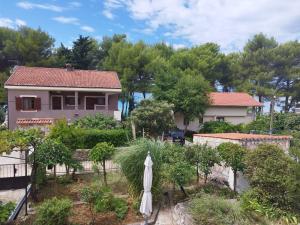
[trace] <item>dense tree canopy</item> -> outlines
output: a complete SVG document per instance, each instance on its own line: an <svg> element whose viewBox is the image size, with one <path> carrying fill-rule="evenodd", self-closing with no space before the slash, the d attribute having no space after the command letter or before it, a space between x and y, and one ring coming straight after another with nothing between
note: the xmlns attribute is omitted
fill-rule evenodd
<svg viewBox="0 0 300 225"><path fill-rule="evenodd" d="M131 113L136 106L136 94L141 93L145 99L148 93L152 93L155 99L167 101L174 105L174 111L183 113L186 121L192 120L204 111L208 104L207 93L216 89L226 91L244 91L257 96L261 102L270 99L274 94L279 102L279 97L285 98L282 105L284 112L292 110L300 99L300 44L297 40L283 43L278 43L273 37L269 37L261 33L253 36L245 45L243 51L225 54L220 51L220 46L214 43L207 43L177 50L163 42L150 45L142 41L130 42L124 34L116 34L110 37L104 37L100 41L87 36L80 35L73 43L72 47L67 47L61 43L58 47L54 49L54 38L41 29L34 29L27 27L21 27L17 29L0 28L0 82L0 101L5 103L6 97L2 87L9 74L10 69L15 65L58 67L64 67L66 63L71 63L76 69L89 69L112 70L116 71L120 78L123 90L121 97L123 118Z"/></svg>

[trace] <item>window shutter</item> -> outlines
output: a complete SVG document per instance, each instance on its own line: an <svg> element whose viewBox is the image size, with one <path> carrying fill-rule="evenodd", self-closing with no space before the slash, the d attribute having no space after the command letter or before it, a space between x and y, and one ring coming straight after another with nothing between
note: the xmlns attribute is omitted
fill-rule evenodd
<svg viewBox="0 0 300 225"><path fill-rule="evenodd" d="M16 110L18 111L22 110L22 98L21 97L17 97L15 98L16 106Z"/></svg>
<svg viewBox="0 0 300 225"><path fill-rule="evenodd" d="M41 110L41 98L35 98L35 104L34 105L36 110L39 111Z"/></svg>

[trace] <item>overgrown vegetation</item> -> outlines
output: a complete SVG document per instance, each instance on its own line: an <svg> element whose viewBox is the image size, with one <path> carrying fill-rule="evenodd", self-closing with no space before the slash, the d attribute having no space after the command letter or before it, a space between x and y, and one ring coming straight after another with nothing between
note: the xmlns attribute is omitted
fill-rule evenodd
<svg viewBox="0 0 300 225"><path fill-rule="evenodd" d="M162 142L157 142L145 139L140 139L142 140L138 140L130 146L130 148L125 151L120 152L116 158L116 161L120 164L122 172L128 180L129 184L129 188L131 193L135 198L139 197L143 189L143 180L144 166L144 162L149 151L153 162L153 167L152 169L153 173L152 192L154 197L156 197L160 194L161 186L161 173L162 161L161 150L164 146Z"/></svg>
<svg viewBox="0 0 300 225"><path fill-rule="evenodd" d="M189 205L189 210L196 224L217 225L225 225L240 224L242 225L251 224L243 213L239 206L237 202L233 202L223 198L217 196L202 194L201 196L193 199Z"/></svg>
<svg viewBox="0 0 300 225"><path fill-rule="evenodd" d="M0 224L5 224L7 221L12 212L15 208L15 203L11 202L7 202L9 203L0 203Z"/></svg>
<svg viewBox="0 0 300 225"><path fill-rule="evenodd" d="M107 212L112 211L116 213L117 218L121 219L120 220L124 219L125 216L128 210L127 202L123 199L114 197L111 191L108 187L99 187L99 186L95 184L87 187L84 187L81 191L81 199L85 202L89 204L89 208L92 216L92 224L96 223L95 222L95 212Z"/></svg>

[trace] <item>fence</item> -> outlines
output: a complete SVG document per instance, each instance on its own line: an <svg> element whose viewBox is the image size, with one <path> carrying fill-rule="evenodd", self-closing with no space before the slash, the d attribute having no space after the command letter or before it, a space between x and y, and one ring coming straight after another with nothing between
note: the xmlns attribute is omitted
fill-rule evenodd
<svg viewBox="0 0 300 225"><path fill-rule="evenodd" d="M76 171L76 174L93 173L95 172L94 168L93 163L92 161L80 161L82 168L81 170ZM110 160L107 160L105 163L105 167L107 172L120 170L120 169L119 165L114 163ZM57 165L56 168L56 172L59 176L60 173L62 175L67 173L65 165ZM54 168L47 168L47 174L53 174L54 170ZM97 167L100 172L103 172L103 170L101 166L99 166ZM72 172L71 170L70 173Z"/></svg>
<svg viewBox="0 0 300 225"><path fill-rule="evenodd" d="M20 163L16 164L4 164L0 165L0 178L17 177L25 176L26 174L25 163ZM29 164L27 167L27 175L30 175L31 173L31 168Z"/></svg>
<svg viewBox="0 0 300 225"><path fill-rule="evenodd" d="M25 176L25 163L21 163L17 164L6 164L0 165L0 178L7 178L20 177ZM82 168L81 170L76 171L76 174L88 173L92 173L95 172L93 164L93 162L89 161L80 161ZM106 162L106 170L107 172L112 171L116 171L120 170L120 169L119 165L114 163L110 160L109 160L107 161ZM57 165L56 168L56 173L59 174L66 174L66 169L65 165ZM30 176L31 172L31 168L30 164L28 164L27 169L27 175ZM54 169L52 168L47 168L47 174L53 174ZM103 170L101 166L98 166L99 171L103 173L102 169Z"/></svg>

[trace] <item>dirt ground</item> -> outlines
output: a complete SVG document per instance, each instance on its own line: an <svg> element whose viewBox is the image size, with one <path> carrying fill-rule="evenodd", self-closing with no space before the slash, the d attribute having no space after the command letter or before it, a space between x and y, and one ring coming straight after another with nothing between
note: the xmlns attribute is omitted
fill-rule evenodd
<svg viewBox="0 0 300 225"><path fill-rule="evenodd" d="M38 193L38 200L36 203L32 203L33 208L37 206L46 199L54 197L62 198L70 198L73 202L73 206L71 211L71 215L68 219L70 224L83 225L89 225L91 221L92 216L90 211L88 205L80 201L80 197L79 193L82 188L94 182L98 182L100 183L101 177L85 174L87 175L77 175L75 180L70 183L63 180L59 180L55 183L53 180L49 180L46 184L41 187ZM131 201L128 195L126 179L118 173L114 173L108 175L108 185L112 190L115 195L120 196L127 200L129 208L128 212L124 220L120 221L113 212L103 213L95 213L95 225L120 225L132 223L142 221L142 217L133 210ZM25 218L19 218L15 223L15 225L29 225L33 224L34 218L34 213Z"/></svg>

